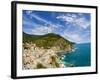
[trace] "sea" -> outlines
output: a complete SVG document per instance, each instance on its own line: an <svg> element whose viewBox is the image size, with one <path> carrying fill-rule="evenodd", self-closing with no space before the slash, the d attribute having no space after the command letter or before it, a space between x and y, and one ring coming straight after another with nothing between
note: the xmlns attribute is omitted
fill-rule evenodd
<svg viewBox="0 0 100 80"><path fill-rule="evenodd" d="M91 43L85 43L83 44L75 44L74 49L70 52L64 53L62 56L62 61L64 65L65 63L66 67L70 67L68 66L78 67L82 67L87 66L91 66Z"/></svg>

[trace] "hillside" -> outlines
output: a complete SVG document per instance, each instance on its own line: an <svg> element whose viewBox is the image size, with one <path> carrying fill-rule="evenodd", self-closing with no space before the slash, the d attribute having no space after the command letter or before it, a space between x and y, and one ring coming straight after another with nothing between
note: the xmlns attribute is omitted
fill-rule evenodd
<svg viewBox="0 0 100 80"><path fill-rule="evenodd" d="M50 47L55 47L60 49L61 50L67 50L68 51L72 49L73 48L73 44L75 43L69 41L57 34L51 33L44 35L31 35L24 33L23 34L23 43L27 43L25 42L30 43L30 42L36 44L37 47L41 47L47 49L52 48Z"/></svg>
<svg viewBox="0 0 100 80"><path fill-rule="evenodd" d="M62 55L61 57L60 55L64 52L69 51L72 51L74 43L71 42L65 39L59 35L52 33L51 33L44 35L32 35L24 33L23 34L23 69L34 69L49 68L62 68L67 66L63 64L61 60ZM69 64L69 66L73 66L71 65Z"/></svg>

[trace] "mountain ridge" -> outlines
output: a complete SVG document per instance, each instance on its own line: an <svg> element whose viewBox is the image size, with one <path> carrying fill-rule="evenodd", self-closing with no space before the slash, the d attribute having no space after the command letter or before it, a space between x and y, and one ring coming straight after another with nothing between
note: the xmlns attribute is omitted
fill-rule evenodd
<svg viewBox="0 0 100 80"><path fill-rule="evenodd" d="M51 33L50 33L43 35L31 35L24 32L23 33L23 43L27 43L25 42L31 43L29 42L36 44L36 46L41 47L47 49L53 47L57 47L62 50L68 50L66 49L70 50L74 47L72 46L76 43L71 42L68 40L57 34Z"/></svg>

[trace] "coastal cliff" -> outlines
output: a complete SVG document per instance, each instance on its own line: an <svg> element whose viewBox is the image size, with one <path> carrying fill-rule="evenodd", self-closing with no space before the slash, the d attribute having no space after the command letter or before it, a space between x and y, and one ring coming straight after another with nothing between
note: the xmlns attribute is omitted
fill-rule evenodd
<svg viewBox="0 0 100 80"><path fill-rule="evenodd" d="M72 50L74 47L74 45L75 43L69 41L57 34L51 33L44 35L31 35L24 33L23 34L23 69L33 69L48 68L59 68L63 67L62 68L66 66L62 63L62 62L59 56L58 57L58 53L60 53L72 51Z"/></svg>

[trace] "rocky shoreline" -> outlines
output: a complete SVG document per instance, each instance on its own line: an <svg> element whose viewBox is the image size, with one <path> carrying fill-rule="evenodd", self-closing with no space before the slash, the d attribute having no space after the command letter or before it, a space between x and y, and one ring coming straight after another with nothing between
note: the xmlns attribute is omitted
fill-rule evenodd
<svg viewBox="0 0 100 80"><path fill-rule="evenodd" d="M61 61L60 57L56 54L60 51L59 50L57 47L53 47L49 49L46 49L38 47L34 44L30 43L32 44L26 43L24 44L23 42L23 58L22 56L23 60L22 64L23 62L23 67L22 68L26 70L27 69L34 69L49 68L64 68L65 66Z"/></svg>

